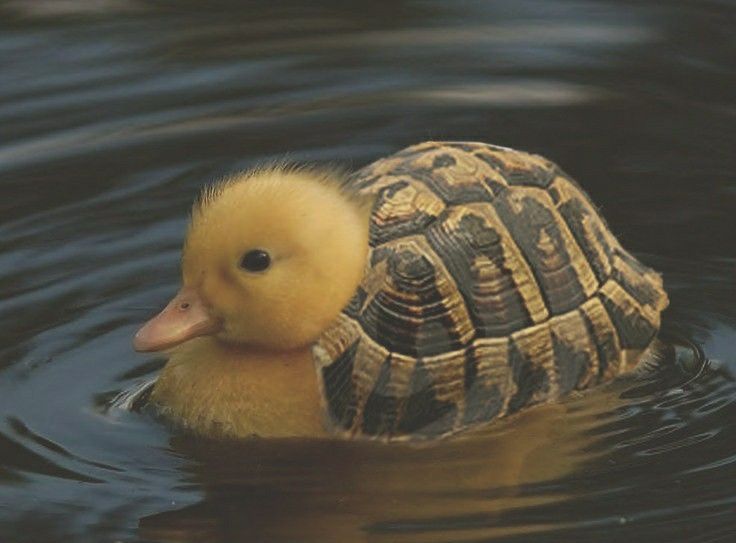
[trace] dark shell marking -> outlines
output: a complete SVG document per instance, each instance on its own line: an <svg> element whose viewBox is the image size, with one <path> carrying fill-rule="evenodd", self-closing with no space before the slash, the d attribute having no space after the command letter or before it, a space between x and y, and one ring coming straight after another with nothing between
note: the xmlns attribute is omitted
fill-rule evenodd
<svg viewBox="0 0 736 543"><path fill-rule="evenodd" d="M377 195L370 228L371 253L363 282L334 327L324 333L314 350L330 418L337 432L384 439L433 438L450 434L599 383L631 369L656 335L667 299L659 276L622 249L585 193L553 163L539 156L481 143L449 143L425 142L369 165L350 177L350 186L361 193Z"/></svg>

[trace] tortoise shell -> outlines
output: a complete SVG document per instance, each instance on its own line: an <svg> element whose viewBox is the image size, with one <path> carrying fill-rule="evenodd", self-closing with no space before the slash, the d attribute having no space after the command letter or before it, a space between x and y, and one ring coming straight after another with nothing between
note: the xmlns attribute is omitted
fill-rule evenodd
<svg viewBox="0 0 736 543"><path fill-rule="evenodd" d="M623 249L582 189L553 163L539 156L483 143L429 142L415 145L361 169L348 179L349 189L376 197L370 223L370 253L362 284L335 324L323 334L314 349L327 411L336 432L383 439L432 438L451 434L612 378L632 368L655 337L667 299L660 276Z"/></svg>

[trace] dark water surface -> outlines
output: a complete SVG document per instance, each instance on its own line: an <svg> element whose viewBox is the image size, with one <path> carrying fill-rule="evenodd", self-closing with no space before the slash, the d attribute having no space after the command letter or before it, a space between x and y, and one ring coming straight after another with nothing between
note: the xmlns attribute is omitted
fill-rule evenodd
<svg viewBox="0 0 736 543"><path fill-rule="evenodd" d="M445 541L736 541L736 151L736 2L692 1L300 2L15 1L0 2L0 524L0 542L113 541L231 542L244 541L434 542ZM476 436L423 448L293 440L219 445L177 435L147 414L110 406L112 399L154 375L160 366L131 351L134 329L177 289L178 255L188 208L200 185L218 175L280 156L357 167L405 146L427 139L480 140L534 151L556 160L590 192L625 245L662 272L672 301L664 320L668 331L701 345L711 363L698 377L660 376L648 383L625 380L500 423Z"/></svg>

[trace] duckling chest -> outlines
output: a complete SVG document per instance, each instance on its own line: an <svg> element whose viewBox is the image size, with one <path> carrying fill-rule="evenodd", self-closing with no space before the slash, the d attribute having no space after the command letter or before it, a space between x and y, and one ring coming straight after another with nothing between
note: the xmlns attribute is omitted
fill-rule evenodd
<svg viewBox="0 0 736 543"><path fill-rule="evenodd" d="M231 356L207 358L205 353L188 352L174 355L165 367L153 390L152 400L166 417L183 426L200 434L213 437L276 437L321 436L326 434L316 373L308 352L301 356L286 355L267 360L250 359L246 356L239 360Z"/></svg>

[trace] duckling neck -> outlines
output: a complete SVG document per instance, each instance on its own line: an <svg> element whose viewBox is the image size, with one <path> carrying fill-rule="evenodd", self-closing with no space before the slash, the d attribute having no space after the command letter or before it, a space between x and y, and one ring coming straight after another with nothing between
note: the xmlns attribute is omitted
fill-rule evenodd
<svg viewBox="0 0 736 543"><path fill-rule="evenodd" d="M200 434L216 437L273 437L326 436L316 370L309 347L288 351L271 351L228 346L212 338L200 338L189 342L174 352L156 383L151 397L167 416Z"/></svg>

